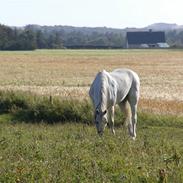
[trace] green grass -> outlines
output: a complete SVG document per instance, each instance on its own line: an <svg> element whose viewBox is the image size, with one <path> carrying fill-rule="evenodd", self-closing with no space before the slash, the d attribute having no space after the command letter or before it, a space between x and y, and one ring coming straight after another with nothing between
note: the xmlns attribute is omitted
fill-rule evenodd
<svg viewBox="0 0 183 183"><path fill-rule="evenodd" d="M138 115L137 140L135 141L129 138L127 131L120 125L123 117L117 108L117 113L115 117L116 135L112 135L109 129L106 130L102 138L97 135L96 130L92 122L92 110L91 103L87 101L65 100L61 100L57 97L51 98L43 96L39 96L28 93L18 92L0 92L0 105L1 109L0 122L0 182L92 182L106 182L142 183L167 182L183 182L183 166L182 162L183 154L183 118L175 116L165 116L145 113L141 112Z"/></svg>
<svg viewBox="0 0 183 183"><path fill-rule="evenodd" d="M136 182L161 182L165 179L169 182L183 182L183 167L182 163L183 147L182 137L183 129L175 128L149 127L139 127L138 132L137 141L130 140L125 130L121 128L118 128L114 137L107 129L102 139L97 135L94 127L81 124L58 124L54 125L42 124L28 124L0 123L0 182ZM166 172L160 176L160 171Z"/></svg>
<svg viewBox="0 0 183 183"><path fill-rule="evenodd" d="M21 92L6 91L6 92L1 91L0 94L0 113L3 114L7 113L10 114L15 121L36 122L40 122L53 123L70 121L83 123L87 123L87 124L92 122L92 107L90 102L86 100L82 101L69 99L62 99L62 101L59 97L43 96L34 95L29 93Z"/></svg>
<svg viewBox="0 0 183 183"><path fill-rule="evenodd" d="M3 114L7 113L11 115L11 118L15 121L21 121L35 123L45 122L46 123L51 123L51 124L60 122L64 123L70 121L77 123L92 124L93 120L93 108L91 102L86 99L80 100L69 98L64 98L48 96L41 96L33 94L28 92L0 91L0 113ZM163 127L161 126L170 127L177 127L183 128L183 116L168 115L154 114L145 113L142 111L138 113L138 120L141 125L158 126ZM116 108L115 117L115 122L117 126L121 126L124 117L121 112L119 108Z"/></svg>

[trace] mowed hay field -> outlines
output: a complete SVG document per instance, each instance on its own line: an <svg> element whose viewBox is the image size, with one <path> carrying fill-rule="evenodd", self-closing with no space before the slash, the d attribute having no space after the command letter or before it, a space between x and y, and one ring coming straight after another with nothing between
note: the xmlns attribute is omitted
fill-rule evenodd
<svg viewBox="0 0 183 183"><path fill-rule="evenodd" d="M50 50L39 50L31 52L0 52L0 88L4 93L8 90L30 92L39 95L58 97L71 100L76 99L82 102L89 99L88 94L89 87L97 72L103 70L111 71L116 68L129 68L135 71L139 74L141 81L141 96L139 104L139 115L141 119L138 124L137 131L137 140L133 141L129 138L125 129L121 127L117 127L115 137L107 130L102 138L98 137L94 126L83 124L74 124L70 121L64 124L49 125L44 123L38 124L34 124L14 121L10 115L6 114L0 115L0 182L172 182L183 182L183 102L183 50Z"/></svg>

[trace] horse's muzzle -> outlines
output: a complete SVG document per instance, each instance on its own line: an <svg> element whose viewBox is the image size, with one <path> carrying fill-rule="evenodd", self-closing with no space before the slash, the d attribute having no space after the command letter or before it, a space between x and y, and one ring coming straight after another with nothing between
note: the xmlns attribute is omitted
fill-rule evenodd
<svg viewBox="0 0 183 183"><path fill-rule="evenodd" d="M103 131L98 131L98 134L101 138L103 134Z"/></svg>

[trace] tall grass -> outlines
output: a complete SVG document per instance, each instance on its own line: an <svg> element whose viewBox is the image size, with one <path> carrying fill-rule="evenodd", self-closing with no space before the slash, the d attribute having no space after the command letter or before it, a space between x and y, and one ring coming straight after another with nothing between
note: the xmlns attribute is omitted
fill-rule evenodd
<svg viewBox="0 0 183 183"><path fill-rule="evenodd" d="M36 123L43 122L48 123L52 123L50 124L61 122L59 123L71 122L88 124L92 124L93 120L93 110L92 105L90 101L86 99L80 100L69 98L64 99L59 97L45 96L34 95L34 94L24 92L4 91L0 91L0 114L7 113L12 115L15 121L20 121ZM145 125L154 126L166 126L183 127L183 117L179 117L174 115L170 115L152 114L142 111L138 113L138 122L141 126ZM115 114L115 126L123 125L124 117L119 108L117 108Z"/></svg>
<svg viewBox="0 0 183 183"><path fill-rule="evenodd" d="M4 92L0 91L0 112L3 113L9 113L13 115L15 120L21 121L34 122L42 122L53 123L70 121L74 122L87 123L91 123L92 119L92 110L89 101L85 100L83 102L73 99L61 99L58 97L46 96L42 96L34 95L29 93L19 92L8 91Z"/></svg>

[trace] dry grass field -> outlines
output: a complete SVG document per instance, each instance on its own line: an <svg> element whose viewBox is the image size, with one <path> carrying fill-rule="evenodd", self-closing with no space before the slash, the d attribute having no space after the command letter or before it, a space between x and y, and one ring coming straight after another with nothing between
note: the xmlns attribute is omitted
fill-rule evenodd
<svg viewBox="0 0 183 183"><path fill-rule="evenodd" d="M121 68L123 67L132 69L139 74L141 81L141 92L140 109L151 112L170 114L182 115L183 103L183 50L54 50L50 51L46 50L38 50L31 52L0 52L0 90L19 90L35 92L39 94L56 95L67 97L86 98L88 97L88 89L97 72L104 69L108 71L111 71L116 68Z"/></svg>

